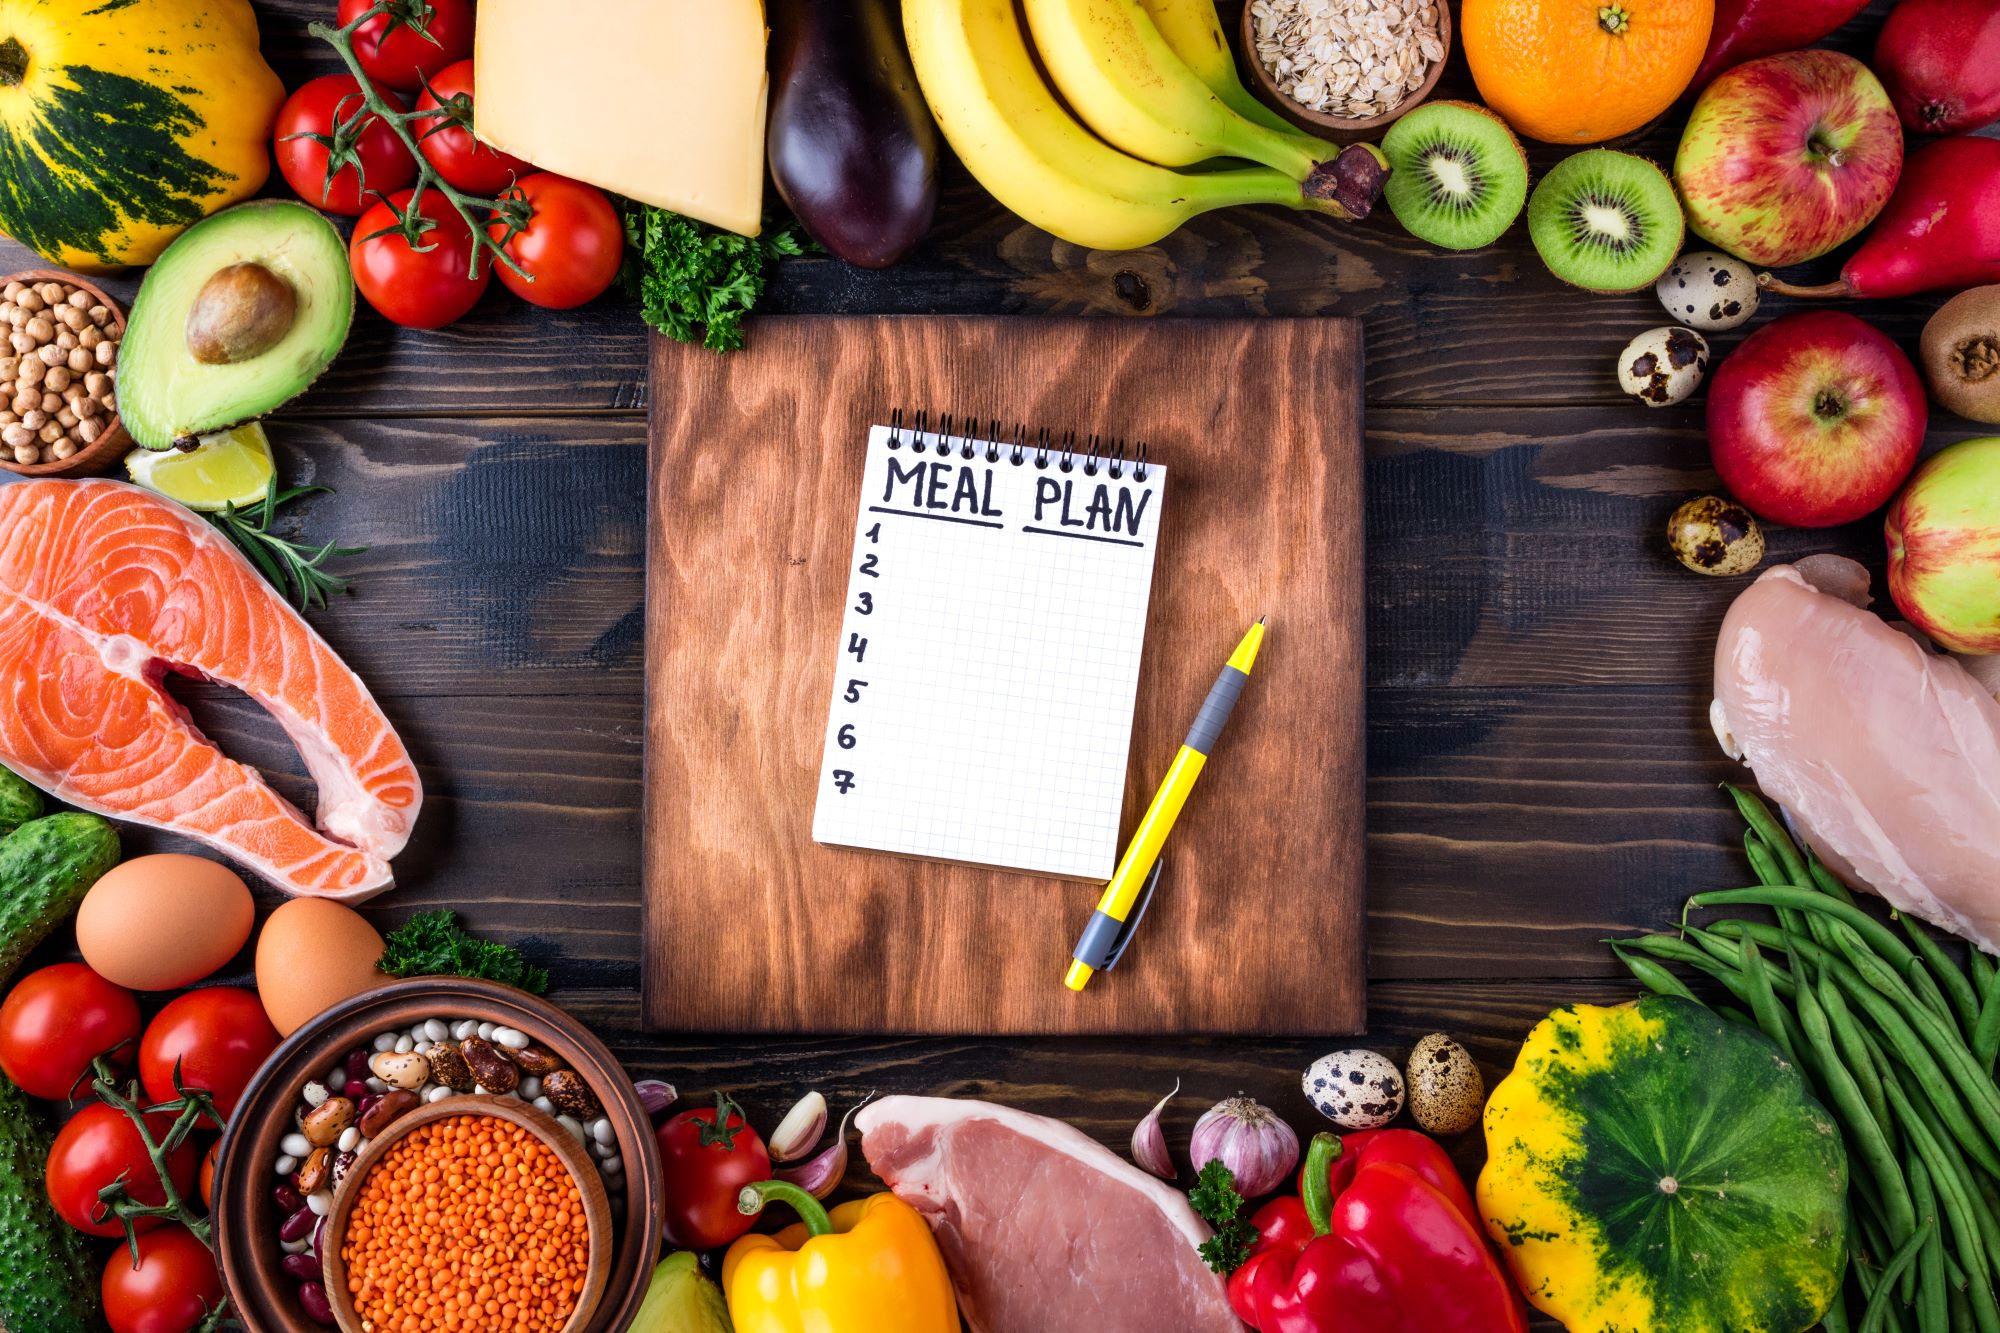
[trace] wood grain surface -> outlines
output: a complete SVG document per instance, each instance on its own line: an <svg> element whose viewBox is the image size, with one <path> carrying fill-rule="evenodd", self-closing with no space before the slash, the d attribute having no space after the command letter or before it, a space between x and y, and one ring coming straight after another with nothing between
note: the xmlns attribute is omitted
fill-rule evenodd
<svg viewBox="0 0 2000 1333"><path fill-rule="evenodd" d="M1350 320L1076 320L770 317L750 350L724 358L660 339L655 346L648 589L644 1012L656 1027L702 1031L1008 1033L1352 1032L1364 1025L1360 331ZM895 409L991 417L1140 441L1169 470L1125 792L1123 829L1133 828L1235 639L1262 612L1274 616L1269 644L1206 782L1176 829L1159 898L1121 967L1079 996L1059 978L1099 887L817 845L811 830L867 430ZM1035 792L993 792L992 799L1034 803Z"/></svg>
<svg viewBox="0 0 2000 1333"><path fill-rule="evenodd" d="M1702 726L1714 632L1741 580L1702 580L1673 565L1660 534L1677 502L1717 486L1704 443L1703 400L1647 411L1617 393L1612 358L1633 334L1667 321L1651 295L1587 296L1552 279L1517 224L1495 247L1460 255L1430 250L1383 217L1352 226L1267 208L1211 213L1147 250L1116 254L1067 246L1008 215L950 161L937 229L903 265L869 274L816 255L780 265L764 305L773 313L1356 317L1366 330L1369 1044L1400 1058L1425 1031L1446 1030L1469 1043L1491 1082L1505 1072L1527 1028L1558 1004L1629 999L1600 938L1673 921L1686 894L1741 878L1740 831L1713 784L1736 774ZM301 537L370 545L343 565L358 586L312 620L385 702L433 793L391 892L365 908L381 927L442 905L555 969L558 1001L597 1027L633 1074L669 1079L691 1103L730 1089L766 1129L809 1087L841 1108L866 1091L979 1095L1066 1119L1122 1151L1134 1122L1179 1079L1168 1135L1181 1162L1194 1117L1215 1099L1243 1090L1311 1129L1298 1073L1332 1042L1281 1038L802 1038L647 1035L641 1028L639 859L647 341L633 302L613 296L568 313L527 308L496 286L466 320L439 332L400 331L365 309L333 370L271 424L287 480L332 485L284 520ZM311 792L277 725L242 698L201 686L183 691L208 733L299 797ZM336 63L303 29L331 0L256 0L268 55L290 87ZM1878 520L1827 531L1770 530L1772 560L1834 550L1882 567ZM1941 297L1848 304L1910 351ZM1616 146L1670 162L1684 107ZM1830 44L1865 54L1892 2L1876 0ZM1934 412L1928 446L1994 433ZM1462 55L1453 55L1437 96L1477 96ZM0 272L34 265L22 248L0 241ZM1789 275L1824 281L1845 250ZM1452 1145L1468 1170L1478 1166L1477 1133ZM1528 146L1538 178L1565 150ZM1773 298L1751 328L1800 304ZM128 846L155 850L166 841L134 832ZM123 299L137 286L129 275L105 283Z"/></svg>

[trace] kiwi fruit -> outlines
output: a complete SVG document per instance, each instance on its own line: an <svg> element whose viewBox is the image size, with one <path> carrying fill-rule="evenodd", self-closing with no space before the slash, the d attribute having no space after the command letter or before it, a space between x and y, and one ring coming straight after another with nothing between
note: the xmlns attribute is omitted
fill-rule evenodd
<svg viewBox="0 0 2000 1333"><path fill-rule="evenodd" d="M1668 177L1652 162L1615 150L1593 149L1567 157L1537 185L1527 207L1531 240L1553 274L1571 285L1601 293L1629 292L1652 285L1675 260L1685 232L1680 202Z"/></svg>
<svg viewBox="0 0 2000 1333"><path fill-rule="evenodd" d="M1481 106L1450 100L1422 104L1395 122L1380 145L1392 168L1383 193L1396 218L1412 235L1435 246L1458 251L1479 248L1495 242L1519 215L1528 197L1528 163L1517 138L1501 119Z"/></svg>
<svg viewBox="0 0 2000 1333"><path fill-rule="evenodd" d="M1933 396L1941 406L1969 420L1987 424L2000 424L2000 284L1970 289L1953 297L1938 309L1923 328L1919 360Z"/></svg>

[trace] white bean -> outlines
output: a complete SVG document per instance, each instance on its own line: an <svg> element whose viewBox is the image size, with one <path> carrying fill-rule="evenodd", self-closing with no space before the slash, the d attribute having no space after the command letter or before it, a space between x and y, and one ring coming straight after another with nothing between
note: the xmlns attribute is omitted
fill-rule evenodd
<svg viewBox="0 0 2000 1333"><path fill-rule="evenodd" d="M281 1248L284 1253L289 1254L303 1253L309 1247L310 1236L297 1241L281 1242Z"/></svg>
<svg viewBox="0 0 2000 1333"><path fill-rule="evenodd" d="M378 1053L392 1051L396 1046L397 1034L393 1032L384 1032L376 1035L372 1043L373 1050Z"/></svg>
<svg viewBox="0 0 2000 1333"><path fill-rule="evenodd" d="M325 1190L319 1190L307 1196L306 1205L315 1215L323 1217L329 1214L333 1200L332 1192Z"/></svg>
<svg viewBox="0 0 2000 1333"><path fill-rule="evenodd" d="M512 1049L522 1049L531 1043L527 1034L516 1029L505 1027L495 1028L492 1040L498 1045Z"/></svg>
<svg viewBox="0 0 2000 1333"><path fill-rule="evenodd" d="M477 1028L477 1035L481 1040L492 1041L497 1026L490 1022L481 1022Z"/></svg>
<svg viewBox="0 0 2000 1333"><path fill-rule="evenodd" d="M393 1044L393 1052L399 1054L407 1054L413 1052L416 1044L414 1039L406 1033L396 1038Z"/></svg>
<svg viewBox="0 0 2000 1333"><path fill-rule="evenodd" d="M325 1078L324 1085L330 1093L340 1093L346 1086L347 1076L344 1068L336 1068Z"/></svg>
<svg viewBox="0 0 2000 1333"><path fill-rule="evenodd" d="M619 1175L622 1171L622 1159L616 1156L603 1159L600 1163L600 1170L607 1175Z"/></svg>
<svg viewBox="0 0 2000 1333"><path fill-rule="evenodd" d="M615 1144L617 1140L615 1128L608 1118L601 1117L591 1123L589 1127L592 1137L600 1144L608 1146Z"/></svg>
<svg viewBox="0 0 2000 1333"><path fill-rule="evenodd" d="M288 1176L294 1173L298 1167L298 1161L294 1156L286 1155L281 1155L274 1161L274 1172L280 1176Z"/></svg>
<svg viewBox="0 0 2000 1333"><path fill-rule="evenodd" d="M539 1096L533 1099L532 1105L537 1109L547 1113L554 1113L554 1105L546 1096Z"/></svg>
<svg viewBox="0 0 2000 1333"><path fill-rule="evenodd" d="M615 1144L608 1145L592 1139L588 1146L593 1154L600 1159L617 1155L617 1148Z"/></svg>
<svg viewBox="0 0 2000 1333"><path fill-rule="evenodd" d="M476 1034L479 1025L476 1020L466 1019L459 1022L452 1028L450 1034L453 1039L461 1041L468 1037Z"/></svg>
<svg viewBox="0 0 2000 1333"><path fill-rule="evenodd" d="M541 1081L539 1077L530 1075L522 1077L517 1085L517 1090L523 1099L531 1102L541 1095Z"/></svg>
<svg viewBox="0 0 2000 1333"><path fill-rule="evenodd" d="M364 1081L368 1090L379 1095L385 1093L388 1089L388 1083L377 1077L371 1076Z"/></svg>
<svg viewBox="0 0 2000 1333"><path fill-rule="evenodd" d="M425 1098L428 1103L435 1103L455 1095L451 1087L440 1085L431 1089Z"/></svg>
<svg viewBox="0 0 2000 1333"><path fill-rule="evenodd" d="M423 1034L426 1040L433 1043L445 1040L449 1034L449 1030L446 1024L438 1019L430 1019L423 1026Z"/></svg>
<svg viewBox="0 0 2000 1333"><path fill-rule="evenodd" d="M350 1125L342 1131L337 1140L337 1150L343 1153L353 1152L360 1141L360 1132L357 1126Z"/></svg>
<svg viewBox="0 0 2000 1333"><path fill-rule="evenodd" d="M307 1156L312 1150L312 1144L302 1133L287 1133L281 1140L280 1147L283 1154L292 1158L301 1158Z"/></svg>
<svg viewBox="0 0 2000 1333"><path fill-rule="evenodd" d="M573 1117L567 1114L560 1114L556 1117L558 1123L569 1132L581 1144L585 1139L585 1133L583 1125Z"/></svg>

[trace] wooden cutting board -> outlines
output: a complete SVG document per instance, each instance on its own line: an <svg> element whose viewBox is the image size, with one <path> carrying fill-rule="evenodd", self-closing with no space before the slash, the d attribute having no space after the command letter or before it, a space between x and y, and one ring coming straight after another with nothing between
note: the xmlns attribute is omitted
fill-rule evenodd
<svg viewBox="0 0 2000 1333"><path fill-rule="evenodd" d="M748 350L723 356L656 338L652 355L647 622L644 1015L655 1029L757 1033L1351 1033L1365 1024L1362 362L1360 326L1350 320L1256 320L770 317L757 320ZM1265 648L1231 723L1167 847L1161 890L1122 964L1075 995L1060 980L1099 887L819 846L810 832L868 426L899 408L1142 439L1169 471L1125 798L1124 832L1137 822L1229 650L1258 614L1271 617Z"/></svg>

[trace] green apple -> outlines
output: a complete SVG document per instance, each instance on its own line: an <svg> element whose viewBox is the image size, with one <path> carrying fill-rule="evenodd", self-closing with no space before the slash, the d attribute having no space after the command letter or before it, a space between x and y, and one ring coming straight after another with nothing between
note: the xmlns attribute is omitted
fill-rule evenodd
<svg viewBox="0 0 2000 1333"><path fill-rule="evenodd" d="M2000 654L2000 437L1984 437L1948 446L1921 465L1888 511L1889 587L1893 599L1905 618L1945 648L1961 653Z"/></svg>

